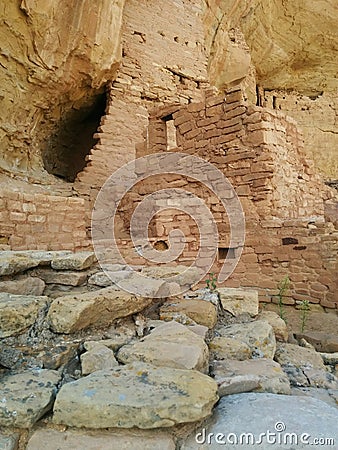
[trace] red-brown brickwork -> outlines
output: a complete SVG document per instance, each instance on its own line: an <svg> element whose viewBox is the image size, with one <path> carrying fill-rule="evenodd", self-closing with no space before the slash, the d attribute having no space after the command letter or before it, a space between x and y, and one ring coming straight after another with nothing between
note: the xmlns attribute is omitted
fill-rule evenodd
<svg viewBox="0 0 338 450"><path fill-rule="evenodd" d="M85 200L76 198L38 194L30 194L2 191L1 196L0 225L0 248L4 250L21 250L25 249L38 250L83 250L90 247L91 243L87 236L85 217Z"/></svg>

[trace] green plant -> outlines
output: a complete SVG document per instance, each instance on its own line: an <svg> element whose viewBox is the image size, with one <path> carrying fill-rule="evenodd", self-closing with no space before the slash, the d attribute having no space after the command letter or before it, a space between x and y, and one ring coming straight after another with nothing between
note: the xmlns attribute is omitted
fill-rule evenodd
<svg viewBox="0 0 338 450"><path fill-rule="evenodd" d="M278 292L277 296L278 300L279 314L282 319L287 323L286 315L283 302L284 297L286 294L290 286L290 280L287 274L278 284Z"/></svg>
<svg viewBox="0 0 338 450"><path fill-rule="evenodd" d="M206 287L211 291L215 291L217 287L216 281L217 283L217 278L213 272L210 272L208 278L206 280Z"/></svg>
<svg viewBox="0 0 338 450"><path fill-rule="evenodd" d="M303 333L305 331L306 325L308 318L310 310L310 306L309 301L305 300L303 300L300 304L300 308L299 306L300 312L300 320L301 318L300 329L301 333Z"/></svg>

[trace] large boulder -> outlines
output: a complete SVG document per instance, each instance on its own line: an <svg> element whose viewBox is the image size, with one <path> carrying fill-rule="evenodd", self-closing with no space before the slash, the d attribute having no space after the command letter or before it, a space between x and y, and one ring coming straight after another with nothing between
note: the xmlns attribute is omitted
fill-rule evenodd
<svg viewBox="0 0 338 450"><path fill-rule="evenodd" d="M281 341L286 342L288 339L288 331L286 323L278 314L272 311L261 311L256 319L265 321L271 325L273 329L277 341Z"/></svg>
<svg viewBox="0 0 338 450"><path fill-rule="evenodd" d="M28 276L26 277L19 277L14 280L10 280L0 281L0 292L5 292L17 295L21 295L40 296L43 294L45 288L45 284L43 280L35 276Z"/></svg>
<svg viewBox="0 0 338 450"><path fill-rule="evenodd" d="M118 291L111 287L96 291L77 295L69 295L57 298L52 303L47 316L51 329L57 333L72 333L93 326L107 326L118 318L125 317L143 310L143 309L151 304L152 298L147 298L139 297L122 291Z"/></svg>
<svg viewBox="0 0 338 450"><path fill-rule="evenodd" d="M207 301L203 300L189 299L174 299L168 301L161 306L160 311L160 318L163 320L171 320L175 319L177 315L184 314L198 324L212 328L216 325L217 319L217 310L215 306L211 303Z"/></svg>
<svg viewBox="0 0 338 450"><path fill-rule="evenodd" d="M204 418L210 415L212 408L218 399L216 382L211 378L197 371L176 369L164 367L156 367L140 363L124 366L120 366L114 369L103 371L99 371L73 382L63 385L55 401L53 419L54 423L75 427L106 428L116 427L127 428L150 428L169 427L180 423L193 422Z"/></svg>
<svg viewBox="0 0 338 450"><path fill-rule="evenodd" d="M203 338L190 330L185 326L174 321L169 322L157 327L147 336L143 338L138 342L126 345L121 348L117 355L118 360L123 363L128 363L134 361L143 361L158 366L162 366L171 367L179 369L193 369L207 372L208 368L209 356L208 348Z"/></svg>
<svg viewBox="0 0 338 450"><path fill-rule="evenodd" d="M92 266L97 260L95 253L91 252L80 252L76 253L72 253L67 255L61 256L54 258L51 262L51 267L56 270L83 270L88 268Z"/></svg>

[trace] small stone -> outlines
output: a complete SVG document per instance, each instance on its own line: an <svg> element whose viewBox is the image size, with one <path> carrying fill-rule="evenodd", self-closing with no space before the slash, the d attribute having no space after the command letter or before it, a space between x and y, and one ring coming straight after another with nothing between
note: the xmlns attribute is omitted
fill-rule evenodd
<svg viewBox="0 0 338 450"><path fill-rule="evenodd" d="M93 326L106 326L110 324L115 320L122 317L126 317L137 312L141 311L152 303L152 299L135 296L122 291L117 291L110 287L96 291L77 295L68 295L55 299L51 305L47 317L52 330L57 333L72 333Z"/></svg>
<svg viewBox="0 0 338 450"><path fill-rule="evenodd" d="M29 428L43 416L52 406L56 390L56 386L62 376L57 371L41 370L37 370L13 375L4 376L1 382L0 389L0 425L10 427Z"/></svg>
<svg viewBox="0 0 338 450"><path fill-rule="evenodd" d="M18 295L23 295L40 296L43 294L45 287L44 281L37 277L28 276L26 277L18 278L14 280L0 281L0 292L5 292Z"/></svg>
<svg viewBox="0 0 338 450"><path fill-rule="evenodd" d="M197 371L176 369L164 367L156 367L140 363L136 363L126 366L120 366L111 370L99 371L73 382L63 385L56 399L53 419L54 423L75 427L104 428L118 427L125 428L150 428L169 427L180 423L193 422L207 417L218 399L216 382L211 378Z"/></svg>
<svg viewBox="0 0 338 450"><path fill-rule="evenodd" d="M237 339L220 336L213 339L209 344L209 348L215 360L220 360L235 359L239 360L243 360L248 359L252 357L252 352L249 346L243 342Z"/></svg>
<svg viewBox="0 0 338 450"><path fill-rule="evenodd" d="M81 362L82 374L87 375L96 371L101 370L110 369L119 365L115 358L114 352L104 345L98 342L94 342L92 341L88 347L84 344L88 351L84 353L80 356Z"/></svg>
<svg viewBox="0 0 338 450"><path fill-rule="evenodd" d="M203 300L188 299L176 299L165 302L160 309L160 320L175 320L175 314L179 313L183 313L186 315L196 323L201 325L206 326L211 329L216 325L217 319L217 311L215 306L211 303Z"/></svg>
<svg viewBox="0 0 338 450"><path fill-rule="evenodd" d="M261 311L256 319L265 321L271 325L275 334L277 341L287 342L288 338L288 331L287 326L284 320L276 313L272 311Z"/></svg>
<svg viewBox="0 0 338 450"><path fill-rule="evenodd" d="M51 263L51 267L56 270L83 270L88 268L94 264L97 260L95 254L92 252L80 252L78 253L74 253L67 255L54 258Z"/></svg>
<svg viewBox="0 0 338 450"><path fill-rule="evenodd" d="M218 383L220 396L243 392L248 392L254 390L260 392L269 392L277 394L290 394L290 384L287 376L283 371L280 365L271 359L261 358L259 359L252 359L244 361L240 361L232 360L215 362L213 366L213 373L215 381ZM247 388L251 386L251 390Z"/></svg>
<svg viewBox="0 0 338 450"><path fill-rule="evenodd" d="M128 430L117 430L93 435L92 433L84 431L75 431L71 430L61 431L50 429L38 429L30 438L27 445L26 450L46 450L46 443L48 443L48 450L175 450L175 443L171 435L157 431L139 430L134 430L131 432Z"/></svg>
<svg viewBox="0 0 338 450"><path fill-rule="evenodd" d="M15 434L8 436L1 434L0 435L0 450L16 450L19 438L19 435Z"/></svg>
<svg viewBox="0 0 338 450"><path fill-rule="evenodd" d="M324 364L329 365L337 365L338 363L338 352L334 352L336 353L320 353L321 358L322 357Z"/></svg>
<svg viewBox="0 0 338 450"><path fill-rule="evenodd" d="M57 344L52 347L54 348L48 348L38 355L38 357L43 363L43 368L55 370L66 364L73 358L77 355L78 344L70 342L71 343L65 342L66 343Z"/></svg>
<svg viewBox="0 0 338 450"><path fill-rule="evenodd" d="M33 272L46 283L49 284L59 284L73 286L77 286L81 285L86 282L87 274L79 272L73 272L69 271L65 272L61 271L56 271L45 269L38 269Z"/></svg>
<svg viewBox="0 0 338 450"><path fill-rule="evenodd" d="M248 314L253 317L257 316L258 312L258 292L254 290L248 290L233 288L218 288L217 290L219 294L221 304L224 310L230 313L234 316L237 317L242 314Z"/></svg>
<svg viewBox="0 0 338 450"><path fill-rule="evenodd" d="M43 296L27 296L4 293L0 293L0 338L16 335L22 332L31 326L36 320L40 310L46 306L48 298Z"/></svg>
<svg viewBox="0 0 338 450"><path fill-rule="evenodd" d="M208 367L209 355L208 348L203 338L190 330L185 326L173 321L157 327L148 335L138 342L124 346L119 351L117 355L117 359L124 364L134 361L140 361L149 363L158 366L162 366L171 367L179 369L193 369L208 372Z"/></svg>
<svg viewBox="0 0 338 450"><path fill-rule="evenodd" d="M221 336L235 339L244 343L249 346L253 357L269 358L273 358L276 350L276 342L274 333L272 327L266 322L261 320L257 320L247 323L235 324L219 329L218 331Z"/></svg>
<svg viewBox="0 0 338 450"><path fill-rule="evenodd" d="M218 450L222 447L233 450L240 448L260 448L264 449L283 448L288 449L295 448L304 450L310 448L314 438L323 439L332 438L334 442L338 442L338 410L317 399L312 398L287 395L280 395L269 393L255 393L251 392L226 396L221 399L215 409L210 424L204 425L197 428L186 441L181 448L185 450L207 449ZM273 433L274 439L282 438L286 440L284 445L273 444L271 437ZM297 437L298 441L297 445L293 445L290 437L290 433L294 433ZM307 442L301 442L301 436L308 436ZM210 435L210 443L206 440ZM241 436L244 440L240 442ZM270 436L266 433L270 431Z"/></svg>

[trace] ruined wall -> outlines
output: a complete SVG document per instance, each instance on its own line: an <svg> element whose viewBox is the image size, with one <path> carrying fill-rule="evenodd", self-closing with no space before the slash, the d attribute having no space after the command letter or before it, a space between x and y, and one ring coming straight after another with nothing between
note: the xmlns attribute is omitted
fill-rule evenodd
<svg viewBox="0 0 338 450"><path fill-rule="evenodd" d="M176 130L177 148L170 149L200 156L213 164L226 175L234 187L241 201L246 217L246 241L242 256L236 270L225 285L236 287L259 287L260 301L271 301L276 294L278 282L287 274L291 280L291 291L287 301L292 304L298 300L306 300L330 308L338 307L336 271L337 267L338 233L333 224L324 218L324 202L333 196L332 191L322 183L313 166L304 156L302 135L298 131L294 120L279 112L259 107L246 106L243 102L241 90L234 90L226 95L215 96L208 92L205 101L180 107L172 106L171 112ZM226 214L217 198L190 178L173 175L165 176L141 182L135 190L138 195L127 199L124 205L123 214L126 226L132 213L132 201L140 202L143 196L167 187L180 188L194 193L205 200L217 223L220 240L218 258L214 270L218 274L225 254L233 252L234 258L238 248L229 248L229 226ZM187 237L187 243L178 261L182 263L190 263L196 259L200 234L195 221L186 214L174 210L175 199L167 199L165 212L157 215L151 225L150 235L155 246L168 244L168 235L172 229L181 229ZM167 151L166 118L170 107L152 112L145 142L137 146L137 156ZM120 243L126 248L131 245L127 239ZM131 260L135 261L131 252L125 251ZM138 263L146 263L137 256Z"/></svg>
<svg viewBox="0 0 338 450"><path fill-rule="evenodd" d="M19 250L23 249L38 250L77 250L89 248L91 244L86 233L85 210L85 203L83 199L41 194L28 194L11 191L1 191L0 210L0 250Z"/></svg>
<svg viewBox="0 0 338 450"><path fill-rule="evenodd" d="M241 82L250 101L271 108L274 101L275 109L280 109L296 119L304 133L306 154L314 159L317 168L326 179L338 179L337 162L338 158L337 97L337 86L336 67L338 34L336 24L338 11L333 1L312 2L308 0L302 2L269 0L238 1L210 0L205 1L204 16L206 35L206 44L209 55L209 70L211 83L219 87L230 86L234 81ZM257 98L255 94L255 83L259 93Z"/></svg>
<svg viewBox="0 0 338 450"><path fill-rule="evenodd" d="M90 197L94 198L103 181L119 167L135 158L135 144L142 140L142 134L148 122L148 111L155 105L175 102L183 104L201 98L203 89L207 84L207 57L204 50L204 32L201 13L201 4L199 0L174 2L139 1L129 0L126 5L124 11L122 36L123 58L119 72L109 91L108 107L97 133L98 143L89 154L87 167L78 175L75 185L76 190L82 194L92 193Z"/></svg>

